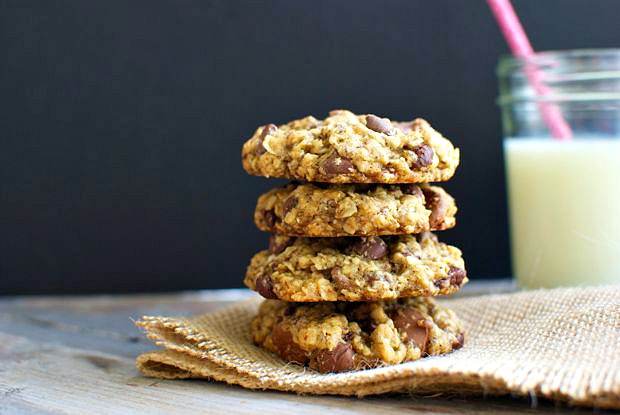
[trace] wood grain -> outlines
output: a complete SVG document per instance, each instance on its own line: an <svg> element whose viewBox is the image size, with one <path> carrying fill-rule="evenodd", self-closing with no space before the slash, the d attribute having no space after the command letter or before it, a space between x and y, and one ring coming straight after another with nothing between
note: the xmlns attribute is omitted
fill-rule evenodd
<svg viewBox="0 0 620 415"><path fill-rule="evenodd" d="M27 413L57 414L140 413L229 413L252 414L259 412L279 414L309 414L327 410L332 414L442 413L457 414L491 413L514 414L524 412L591 412L587 408L576 409L559 404L507 398L417 397L402 395L381 396L363 399L334 397L302 396L277 392L245 390L239 387L205 381L163 381L141 377L134 367L134 358L140 353L154 348L133 325L132 320L146 314L181 315L208 312L254 294L244 290L224 290L160 295L6 298L0 300L0 414ZM474 284L461 295L470 295L507 290L511 287L506 281L486 284Z"/></svg>

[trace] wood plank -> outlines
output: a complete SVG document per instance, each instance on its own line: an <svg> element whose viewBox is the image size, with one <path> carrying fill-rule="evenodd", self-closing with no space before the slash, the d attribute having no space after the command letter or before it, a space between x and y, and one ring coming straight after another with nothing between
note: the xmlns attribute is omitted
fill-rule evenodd
<svg viewBox="0 0 620 415"><path fill-rule="evenodd" d="M515 414L524 410L532 411L526 400L489 399L485 400L456 398L450 399L397 396L377 397L364 399L331 397L299 396L285 393L245 390L239 387L204 381L167 381L143 378L138 375L133 366L133 360L112 355L30 341L23 337L0 334L0 362L2 366L0 385L0 405L46 413L128 413L194 413L199 410L211 413L227 413L254 414L260 411L277 414L290 414L294 407L294 413L309 414L326 409L335 414L346 414L361 413L384 414L397 412L420 413L460 413L464 414L485 413ZM546 403L537 412L546 412L557 409Z"/></svg>
<svg viewBox="0 0 620 415"><path fill-rule="evenodd" d="M59 298L47 297L25 297L0 300L0 331L9 334L23 336L37 341L110 353L120 356L132 358L145 351L153 349L153 346L134 325L133 321L147 314L154 315L187 315L208 312L254 295L249 290L235 290L235 292L226 292L214 297L214 293L168 294L126 296L87 296Z"/></svg>
<svg viewBox="0 0 620 415"><path fill-rule="evenodd" d="M163 381L141 377L134 367L134 359L137 354L154 348L133 325L131 320L146 314L183 315L213 310L254 294L244 290L231 291L127 296L47 297L0 299L0 413L82 414L87 413L193 413L197 412L254 414L260 411L278 414L308 414L327 410L334 414L439 413L457 414L494 413L512 414L524 412L548 413L567 412L588 413L589 409L578 409L543 401L533 410L529 399L489 398L484 399L453 397L422 398L403 395L384 396L362 399L339 397L303 396L278 392L245 390L239 387L205 381ZM511 288L504 283L481 286L468 292L497 292Z"/></svg>

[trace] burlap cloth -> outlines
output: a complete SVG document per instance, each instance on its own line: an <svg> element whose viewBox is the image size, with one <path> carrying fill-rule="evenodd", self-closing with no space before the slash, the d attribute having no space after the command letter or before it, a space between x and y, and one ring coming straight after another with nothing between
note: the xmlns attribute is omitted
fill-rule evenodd
<svg viewBox="0 0 620 415"><path fill-rule="evenodd" d="M286 364L278 357L253 345L248 334L248 324L257 311L259 300L253 299L214 313L189 318L145 317L137 323L155 343L166 349L143 354L137 358L137 366L145 376L170 379L189 378L209 378L254 389L270 389L310 394L365 395L393 392L432 393L442 392L534 395L581 404L615 408L620 408L620 286L597 288L580 288L545 290L442 300L460 316L467 330L466 343L462 349L448 355L426 358L413 362L363 371L335 374L321 374L296 365Z"/></svg>

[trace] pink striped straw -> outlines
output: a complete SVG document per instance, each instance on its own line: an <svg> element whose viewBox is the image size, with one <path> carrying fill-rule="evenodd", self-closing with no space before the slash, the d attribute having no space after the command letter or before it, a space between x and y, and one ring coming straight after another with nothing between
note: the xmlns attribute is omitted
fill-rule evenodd
<svg viewBox="0 0 620 415"><path fill-rule="evenodd" d="M514 56L526 58L531 58L534 53L533 49L510 1L511 0L486 0ZM544 121L551 133L553 137L559 140L569 140L573 137L571 128L564 118L558 106L552 103L546 102L540 102L539 107ZM535 66L526 64L524 70L530 84L534 89L538 95L548 95L551 91L549 87L541 80L541 75Z"/></svg>

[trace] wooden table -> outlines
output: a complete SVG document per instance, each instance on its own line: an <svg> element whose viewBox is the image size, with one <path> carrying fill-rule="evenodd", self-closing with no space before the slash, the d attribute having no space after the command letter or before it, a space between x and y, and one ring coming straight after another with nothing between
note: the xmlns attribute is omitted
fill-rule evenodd
<svg viewBox="0 0 620 415"><path fill-rule="evenodd" d="M519 398L418 397L395 395L359 399L342 397L300 396L288 393L249 390L220 383L194 380L184 381L165 381L141 377L134 367L134 358L142 352L154 349L153 345L143 337L131 321L145 315L183 315L211 311L254 294L244 290L220 290L158 295L0 298L0 414L27 413L60 414L135 413L259 413L304 414L327 411L331 414L390 413L451 413L455 414L541 412L593 412L587 408L570 408L563 404ZM461 296L506 290L511 286L505 281L468 285Z"/></svg>

